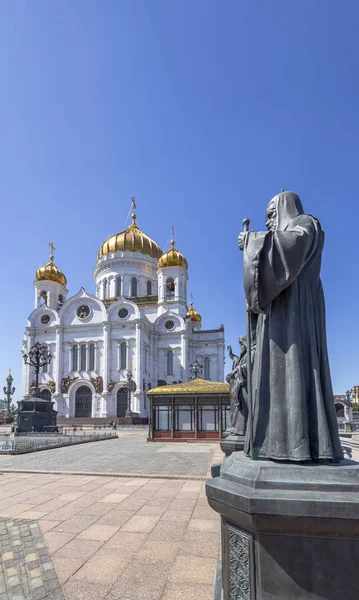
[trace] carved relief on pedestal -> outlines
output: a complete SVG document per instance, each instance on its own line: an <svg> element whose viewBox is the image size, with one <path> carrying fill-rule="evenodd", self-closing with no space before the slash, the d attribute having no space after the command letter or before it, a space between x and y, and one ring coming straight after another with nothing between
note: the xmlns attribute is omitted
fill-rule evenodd
<svg viewBox="0 0 359 600"><path fill-rule="evenodd" d="M253 537L247 533L227 523L225 525L225 532L227 541L228 559L228 572L227 576L228 596L229 600L251 600L254 596L254 591L252 583L253 563Z"/></svg>

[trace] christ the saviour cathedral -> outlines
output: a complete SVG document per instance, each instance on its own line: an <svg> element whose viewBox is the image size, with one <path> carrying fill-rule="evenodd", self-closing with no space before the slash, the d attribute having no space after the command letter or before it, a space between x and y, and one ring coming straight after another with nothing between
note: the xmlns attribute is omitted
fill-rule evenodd
<svg viewBox="0 0 359 600"><path fill-rule="evenodd" d="M187 381L190 375L189 366L197 360L203 367L203 379L215 381L224 381L224 329L222 324L218 329L202 329L201 316L187 301L188 264L186 258L175 247L173 236L170 249L165 252L137 226L136 214L132 214L132 223L128 228L106 240L100 248L93 274L96 294L90 294L82 288L69 298L66 277L54 263L53 245L49 263L37 270L35 282L35 308L29 316L22 347L28 352L33 343L39 342L46 345L54 360L40 372L39 383L42 397L55 401L55 408L61 417L124 417L127 406L127 370L131 370L135 384L131 396L131 409L134 416L148 417L148 403L145 392L153 387ZM23 365L22 396L27 398L34 386L34 373L29 365Z"/></svg>

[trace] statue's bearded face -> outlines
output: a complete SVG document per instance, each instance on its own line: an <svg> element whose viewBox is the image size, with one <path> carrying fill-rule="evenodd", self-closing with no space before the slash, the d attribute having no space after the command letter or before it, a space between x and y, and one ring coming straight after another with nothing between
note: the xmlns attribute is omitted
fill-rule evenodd
<svg viewBox="0 0 359 600"><path fill-rule="evenodd" d="M275 231L277 228L277 206L276 202L273 201L268 205L266 215L266 226L269 232L270 231Z"/></svg>

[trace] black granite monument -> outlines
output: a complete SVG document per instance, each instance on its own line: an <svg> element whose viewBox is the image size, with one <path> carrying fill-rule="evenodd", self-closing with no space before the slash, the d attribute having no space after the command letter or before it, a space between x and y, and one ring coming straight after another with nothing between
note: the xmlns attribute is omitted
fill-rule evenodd
<svg viewBox="0 0 359 600"><path fill-rule="evenodd" d="M44 399L41 395L38 382L40 369L50 364L52 357L46 345L36 342L27 352L23 349L23 354L24 362L34 370L35 376L34 388L31 396L18 402L18 408L15 414L14 433L33 432L58 432L58 428L56 422L58 413L53 408L54 402Z"/></svg>
<svg viewBox="0 0 359 600"><path fill-rule="evenodd" d="M357 596L357 568L359 556L359 463L343 459L334 406L326 340L324 297L320 278L321 256L325 237L317 219L304 213L300 199L293 192L281 192L267 206L267 232L246 231L239 236L239 248L244 251L244 282L249 318L247 322L251 330L252 315L256 315L255 329L247 333L247 339L255 338L254 360L247 361L248 391L248 419L243 453L235 451L213 470L214 478L206 483L208 502L222 516L222 559L217 572L215 598L221 600L351 600Z"/></svg>
<svg viewBox="0 0 359 600"><path fill-rule="evenodd" d="M15 415L14 429L15 433L34 432L49 433L58 432L57 422L57 411L53 409L54 402L45 399L38 395L34 395L18 402L18 408Z"/></svg>

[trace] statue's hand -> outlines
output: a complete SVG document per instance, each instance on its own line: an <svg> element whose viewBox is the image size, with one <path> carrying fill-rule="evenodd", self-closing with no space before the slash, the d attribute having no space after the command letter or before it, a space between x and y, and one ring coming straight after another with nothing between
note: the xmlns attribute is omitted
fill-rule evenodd
<svg viewBox="0 0 359 600"><path fill-rule="evenodd" d="M238 243L239 249L243 251L244 247L245 240L247 235L246 232L241 232L238 237Z"/></svg>
<svg viewBox="0 0 359 600"><path fill-rule="evenodd" d="M230 353L232 353L232 346L230 345L227 346L227 351Z"/></svg>

